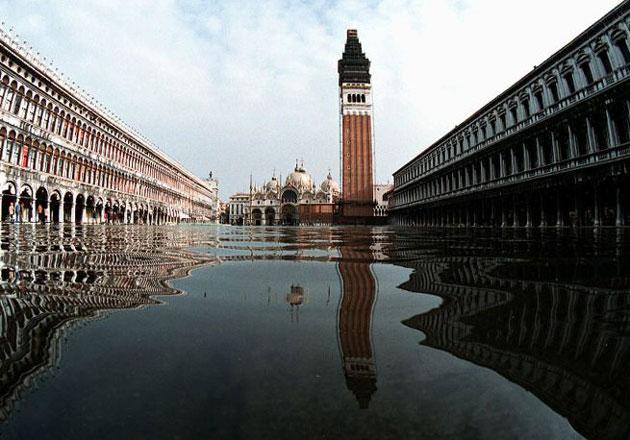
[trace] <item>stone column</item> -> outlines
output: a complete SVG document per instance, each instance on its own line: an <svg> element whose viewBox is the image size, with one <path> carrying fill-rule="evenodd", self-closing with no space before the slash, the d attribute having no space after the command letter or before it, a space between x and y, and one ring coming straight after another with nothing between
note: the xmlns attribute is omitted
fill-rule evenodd
<svg viewBox="0 0 630 440"><path fill-rule="evenodd" d="M618 140L616 132L613 121L611 116L609 107L607 105L606 110L607 127L608 129L609 135L608 137L609 143L608 147L610 148L617 145L618 144Z"/></svg>
<svg viewBox="0 0 630 440"><path fill-rule="evenodd" d="M578 192L574 190L574 205L576 220L576 226L581 226L582 223L581 218L580 200L578 196Z"/></svg>
<svg viewBox="0 0 630 440"><path fill-rule="evenodd" d="M551 131L552 150L553 152L553 162L556 163L558 162L560 157L559 148L556 136L555 131Z"/></svg>
<svg viewBox="0 0 630 440"><path fill-rule="evenodd" d="M569 144L570 148L569 148L571 156L571 159L578 157L577 147L573 129L571 124L570 122L567 126L569 140Z"/></svg>
<svg viewBox="0 0 630 440"><path fill-rule="evenodd" d="M62 224L66 221L65 220L64 215L65 215L63 198L62 198L59 203L58 214L59 223Z"/></svg>
<svg viewBox="0 0 630 440"><path fill-rule="evenodd" d="M619 226L624 226L625 221L624 216L624 211L623 213L624 207L622 202L622 198L621 187L619 184L616 188L616 226L621 227Z"/></svg>
<svg viewBox="0 0 630 440"><path fill-rule="evenodd" d="M589 117L586 117L587 134L588 144L588 152L592 154L596 152L596 149L595 138L592 125Z"/></svg>
<svg viewBox="0 0 630 440"><path fill-rule="evenodd" d="M529 151L525 143L522 144L523 154L523 159L524 163L523 164L523 168L524 170L528 170L532 167L530 167L530 162Z"/></svg>
<svg viewBox="0 0 630 440"><path fill-rule="evenodd" d="M594 210L593 219L594 227L599 227L601 223L599 205L598 188L596 184L594 187L594 191L593 204Z"/></svg>
<svg viewBox="0 0 630 440"><path fill-rule="evenodd" d="M556 193L557 217L556 226L558 227L562 227L563 225L562 209L561 204L561 199L559 190L557 190Z"/></svg>
<svg viewBox="0 0 630 440"><path fill-rule="evenodd" d="M31 202L31 212L30 221L34 223L35 223L38 221L37 216L36 204L37 202L34 196Z"/></svg>
<svg viewBox="0 0 630 440"><path fill-rule="evenodd" d="M528 199L526 201L526 227L531 228L532 226L531 204L531 202L528 197Z"/></svg>
<svg viewBox="0 0 630 440"><path fill-rule="evenodd" d="M69 223L74 224L75 222L75 214L76 204L76 200L73 200L73 202L71 206L70 213Z"/></svg>
<svg viewBox="0 0 630 440"><path fill-rule="evenodd" d="M501 227L507 227L507 215L505 207L503 202L505 201L503 200L501 200Z"/></svg>
<svg viewBox="0 0 630 440"><path fill-rule="evenodd" d="M512 226L514 227L518 227L519 225L518 212L517 199L515 195L513 198L513 222Z"/></svg>
<svg viewBox="0 0 630 440"><path fill-rule="evenodd" d="M541 143L538 136L536 136L536 146L537 150L539 167L542 166L547 165L544 161L544 155Z"/></svg>
<svg viewBox="0 0 630 440"><path fill-rule="evenodd" d="M544 200L544 197L541 192L540 197L540 227L545 227L546 225L545 212Z"/></svg>

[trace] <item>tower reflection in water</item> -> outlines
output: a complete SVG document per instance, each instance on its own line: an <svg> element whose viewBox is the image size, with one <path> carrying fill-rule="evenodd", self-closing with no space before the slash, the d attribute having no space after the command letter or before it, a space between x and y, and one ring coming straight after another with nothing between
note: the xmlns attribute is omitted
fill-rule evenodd
<svg viewBox="0 0 630 440"><path fill-rule="evenodd" d="M414 269L411 279L400 286L406 290L441 296L443 303L437 308L405 320L402 324L425 333L424 345L448 352L460 358L493 370L531 392L556 412L566 417L576 430L588 438L599 439L627 439L630 432L630 380L628 374L630 363L630 268L620 264L627 240L605 240L586 250L577 246L575 241L563 242L552 239L549 245L534 241L525 245L520 241L506 242L498 249L471 248L464 250L453 248L453 255L443 255L427 259L405 256L399 252L395 257L409 260L400 264Z"/></svg>
<svg viewBox="0 0 630 440"><path fill-rule="evenodd" d="M0 420L6 419L22 389L28 387L36 376L51 368L58 359L59 341L71 328L82 320L98 318L106 310L135 308L160 302L150 295L170 295L179 293L165 284L168 279L185 275L209 260L173 247L173 242L182 247L192 243L186 236L173 237L177 230L137 229L131 232L123 227L103 228L100 234L88 233L80 227L52 227L3 225L0 260Z"/></svg>
<svg viewBox="0 0 630 440"><path fill-rule="evenodd" d="M337 266L341 285L341 295L337 315L338 343L343 365L343 370L347 387L355 396L361 409L368 408L372 396L377 390L377 378L372 339L372 318L377 296L377 284L371 268L372 258L372 252L365 242L361 246L343 245L339 246L340 258Z"/></svg>

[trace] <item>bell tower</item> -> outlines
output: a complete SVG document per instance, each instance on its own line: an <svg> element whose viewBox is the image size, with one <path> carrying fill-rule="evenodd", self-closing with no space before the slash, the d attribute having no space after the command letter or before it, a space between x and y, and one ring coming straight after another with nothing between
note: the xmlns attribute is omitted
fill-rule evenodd
<svg viewBox="0 0 630 440"><path fill-rule="evenodd" d="M341 141L342 195L342 216L347 217L373 217L373 172L372 139L372 104L370 62L363 52L356 29L349 29L342 58L338 62L338 67L340 94Z"/></svg>

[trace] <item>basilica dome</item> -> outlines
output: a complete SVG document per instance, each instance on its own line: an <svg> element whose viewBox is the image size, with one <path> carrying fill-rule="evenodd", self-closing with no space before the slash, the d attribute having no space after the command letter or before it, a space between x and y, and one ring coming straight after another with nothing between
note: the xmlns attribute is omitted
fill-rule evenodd
<svg viewBox="0 0 630 440"><path fill-rule="evenodd" d="M312 177L306 171L303 166L303 165L298 167L296 164L294 171L287 176L286 185L290 185L301 191L308 191L312 190L313 186Z"/></svg>
<svg viewBox="0 0 630 440"><path fill-rule="evenodd" d="M265 186L265 190L268 192L275 192L279 189L280 185L278 180L274 174L271 179Z"/></svg>
<svg viewBox="0 0 630 440"><path fill-rule="evenodd" d="M321 183L320 188L323 192L328 193L338 193L339 191L339 186L332 176L329 171L327 178Z"/></svg>

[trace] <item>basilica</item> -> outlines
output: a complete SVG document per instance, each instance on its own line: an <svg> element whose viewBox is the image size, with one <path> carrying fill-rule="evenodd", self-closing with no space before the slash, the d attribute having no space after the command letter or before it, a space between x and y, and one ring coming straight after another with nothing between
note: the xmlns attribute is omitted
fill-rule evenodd
<svg viewBox="0 0 630 440"><path fill-rule="evenodd" d="M317 186L312 177L306 170L303 164L296 163L294 170L287 176L283 185L281 177L276 177L275 172L267 183L262 186L250 184L250 193L236 193L230 198L229 209L229 220L231 224L272 225L282 224L286 225L309 224L328 224L332 223L335 205L340 195L339 185L329 172L326 178Z"/></svg>

